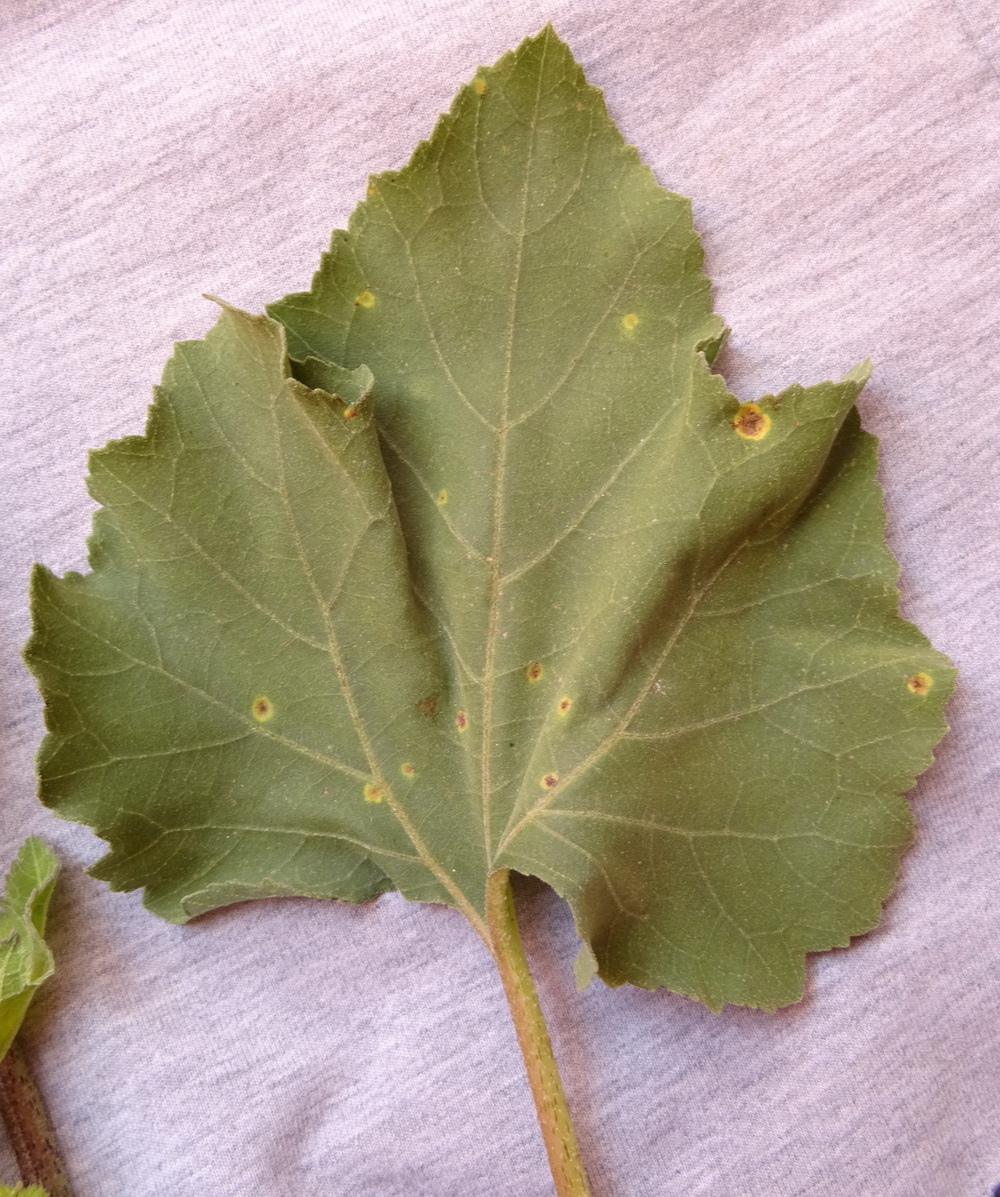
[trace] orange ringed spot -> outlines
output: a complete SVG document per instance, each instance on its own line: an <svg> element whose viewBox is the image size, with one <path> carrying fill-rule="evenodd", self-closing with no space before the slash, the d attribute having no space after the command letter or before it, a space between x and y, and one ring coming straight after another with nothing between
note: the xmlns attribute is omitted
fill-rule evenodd
<svg viewBox="0 0 1000 1197"><path fill-rule="evenodd" d="M732 425L736 432L745 439L758 441L764 438L769 431L772 423L770 416L763 411L757 403L742 403L737 412Z"/></svg>
<svg viewBox="0 0 1000 1197"><path fill-rule="evenodd" d="M527 667L526 674L528 680L533 683L537 682L543 677L544 671L542 664L538 661L534 661Z"/></svg>
<svg viewBox="0 0 1000 1197"><path fill-rule="evenodd" d="M270 699L265 696L259 696L253 700L251 707L251 711L255 720L262 723L271 719L275 712L274 706Z"/></svg>
<svg viewBox="0 0 1000 1197"><path fill-rule="evenodd" d="M364 798L366 802L375 803L381 803L383 800L383 795L380 787L371 783L364 785Z"/></svg>
<svg viewBox="0 0 1000 1197"><path fill-rule="evenodd" d="M401 765L400 771L402 775L407 778L412 778L416 772L415 766L412 763L406 762Z"/></svg>
<svg viewBox="0 0 1000 1197"><path fill-rule="evenodd" d="M357 295L355 301L355 305L368 309L372 308L376 302L376 297L371 291L366 289Z"/></svg>
<svg viewBox="0 0 1000 1197"><path fill-rule="evenodd" d="M557 774L553 773L546 773L540 780L540 785L542 789L550 790L556 787L558 784L559 779Z"/></svg>
<svg viewBox="0 0 1000 1197"><path fill-rule="evenodd" d="M567 715L572 705L572 698L565 696L560 699L557 705L557 709L560 715Z"/></svg>
<svg viewBox="0 0 1000 1197"><path fill-rule="evenodd" d="M480 78L474 79L473 87L478 96L482 96L487 92L488 86L484 80Z"/></svg>
<svg viewBox="0 0 1000 1197"><path fill-rule="evenodd" d="M465 732L468 727L468 718L466 712L461 709L456 712L455 723L459 732Z"/></svg>
<svg viewBox="0 0 1000 1197"><path fill-rule="evenodd" d="M913 693L919 696L925 696L933 685L933 678L929 675L923 672L918 672L908 678L906 684L908 689Z"/></svg>
<svg viewBox="0 0 1000 1197"><path fill-rule="evenodd" d="M635 313L628 313L623 317L621 322L623 329L627 332L631 332L636 328L640 321L639 316Z"/></svg>

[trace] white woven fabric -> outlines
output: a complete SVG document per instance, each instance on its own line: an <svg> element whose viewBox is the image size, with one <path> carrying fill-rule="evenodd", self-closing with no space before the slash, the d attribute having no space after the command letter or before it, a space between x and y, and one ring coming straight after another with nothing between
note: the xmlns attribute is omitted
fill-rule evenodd
<svg viewBox="0 0 1000 1197"><path fill-rule="evenodd" d="M80 1197L542 1197L552 1191L522 1067L496 975L476 937L456 913L388 897L362 908L294 900L251 903L173 928L80 872L101 850L87 830L57 822L33 799L32 756L41 733L40 700L17 655L27 633L25 583L30 561L82 569L91 510L83 485L86 448L142 427L148 395L176 338L202 335L215 316L204 290L251 309L307 283L321 249L363 192L367 172L402 164L462 81L551 18L663 184L692 196L719 310L735 330L720 365L741 397L837 375L870 354L877 371L861 402L867 427L881 435L891 541L904 567L903 608L962 669L950 734L912 796L920 831L880 930L810 964L807 1000L775 1015L729 1008L719 1017L678 996L594 987L578 997L569 970L576 945L564 908L540 886L526 886L521 909L597 1197L987 1197L1000 1181L1000 959L998 778L1000 774L1000 495L998 464L1000 24L990 0L651 0L615 5L588 0L371 0L8 0L0 16L0 135L2 506L3 861L30 830L57 844L67 867L52 916L59 971L32 1015L28 1040Z"/></svg>

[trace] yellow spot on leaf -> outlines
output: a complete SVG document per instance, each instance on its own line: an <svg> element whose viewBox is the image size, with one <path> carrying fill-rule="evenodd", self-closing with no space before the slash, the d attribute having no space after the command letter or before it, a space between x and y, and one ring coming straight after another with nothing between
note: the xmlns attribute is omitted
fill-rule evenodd
<svg viewBox="0 0 1000 1197"><path fill-rule="evenodd" d="M533 683L539 681L542 677L544 673L543 667L539 661L534 661L527 667L526 674L528 680Z"/></svg>
<svg viewBox="0 0 1000 1197"><path fill-rule="evenodd" d="M370 783L364 786L364 800L371 803L381 803L383 799L382 789L378 786Z"/></svg>
<svg viewBox="0 0 1000 1197"><path fill-rule="evenodd" d="M484 80L480 78L474 79L473 87L476 93L480 96L484 95L488 91L488 86Z"/></svg>
<svg viewBox="0 0 1000 1197"><path fill-rule="evenodd" d="M621 322L623 329L627 332L632 332L637 326L640 320L637 314L633 313L628 313L623 317Z"/></svg>
<svg viewBox="0 0 1000 1197"><path fill-rule="evenodd" d="M355 302L356 305L368 309L372 308L376 302L376 297L371 291L366 289L357 295Z"/></svg>
<svg viewBox="0 0 1000 1197"><path fill-rule="evenodd" d="M374 197L377 193L377 189L374 183L369 182L367 189L367 195L369 198Z"/></svg>
<svg viewBox="0 0 1000 1197"><path fill-rule="evenodd" d="M401 765L400 772L406 778L412 778L416 772L415 766L412 763L406 762Z"/></svg>
<svg viewBox="0 0 1000 1197"><path fill-rule="evenodd" d="M259 722L265 722L271 719L275 712L274 706L270 699L265 696L259 696L253 700L251 707L251 711L255 720Z"/></svg>
<svg viewBox="0 0 1000 1197"><path fill-rule="evenodd" d="M769 431L772 423L771 418L755 403L750 402L742 404L738 410L732 426L741 437L757 441L763 439Z"/></svg>
<svg viewBox="0 0 1000 1197"><path fill-rule="evenodd" d="M553 773L546 773L540 780L540 784L541 788L549 790L555 788L558 784L559 779L557 774Z"/></svg>
<svg viewBox="0 0 1000 1197"><path fill-rule="evenodd" d="M457 711L455 721L456 727L459 732L465 732L468 727L468 717L465 711L461 709Z"/></svg>
<svg viewBox="0 0 1000 1197"><path fill-rule="evenodd" d="M442 488L437 495L437 504L440 506L444 506L448 500L448 491Z"/></svg>
<svg viewBox="0 0 1000 1197"><path fill-rule="evenodd" d="M911 692L920 696L925 696L933 685L933 678L929 675L923 672L918 672L907 679L906 685Z"/></svg>
<svg viewBox="0 0 1000 1197"><path fill-rule="evenodd" d="M567 696L563 696L559 701L557 705L557 709L560 715L567 715L572 705L572 699Z"/></svg>
<svg viewBox="0 0 1000 1197"><path fill-rule="evenodd" d="M346 406L342 414L345 419L353 419L357 414L357 409L353 406Z"/></svg>

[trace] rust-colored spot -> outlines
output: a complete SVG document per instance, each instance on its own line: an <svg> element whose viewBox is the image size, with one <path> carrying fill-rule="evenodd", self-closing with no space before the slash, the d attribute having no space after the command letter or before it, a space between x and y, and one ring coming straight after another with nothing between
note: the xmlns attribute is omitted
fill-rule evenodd
<svg viewBox="0 0 1000 1197"><path fill-rule="evenodd" d="M533 683L538 681L543 677L544 671L542 664L538 661L534 661L527 667L526 674L529 681Z"/></svg>
<svg viewBox="0 0 1000 1197"><path fill-rule="evenodd" d="M448 491L442 488L438 493L436 500L438 506L444 506L448 500Z"/></svg>
<svg viewBox="0 0 1000 1197"><path fill-rule="evenodd" d="M415 776L416 772L415 766L409 762L405 762L401 765L400 772L405 778L411 778Z"/></svg>
<svg viewBox="0 0 1000 1197"><path fill-rule="evenodd" d="M732 425L736 432L743 438L756 441L764 438L770 430L771 424L771 418L755 403L744 403L738 409Z"/></svg>
<svg viewBox="0 0 1000 1197"><path fill-rule="evenodd" d="M639 316L635 313L628 313L623 317L621 322L623 329L627 332L632 332L637 326L640 321Z"/></svg>
<svg viewBox="0 0 1000 1197"><path fill-rule="evenodd" d="M383 800L383 794L381 788L377 785L369 783L364 786L364 800L371 803L381 803Z"/></svg>
<svg viewBox="0 0 1000 1197"><path fill-rule="evenodd" d="M488 91L488 86L484 80L480 78L476 78L473 83L473 87L478 96L483 96Z"/></svg>
<svg viewBox="0 0 1000 1197"><path fill-rule="evenodd" d="M439 695L435 693L424 698L416 703L417 710L426 717L431 718L436 714Z"/></svg>
<svg viewBox="0 0 1000 1197"><path fill-rule="evenodd" d="M569 711L572 705L572 699L567 696L563 696L559 701L557 705L557 709L560 715L566 715Z"/></svg>
<svg viewBox="0 0 1000 1197"><path fill-rule="evenodd" d="M352 419L356 417L357 413L356 407L352 406L346 406L342 414L345 419Z"/></svg>
<svg viewBox="0 0 1000 1197"><path fill-rule="evenodd" d="M925 696L933 685L933 678L925 672L918 672L908 678L906 684L908 689L913 693L919 696Z"/></svg>
<svg viewBox="0 0 1000 1197"><path fill-rule="evenodd" d="M251 712L255 720L259 722L265 722L271 719L275 712L274 706L270 699L265 696L259 696L253 700L251 707Z"/></svg>
<svg viewBox="0 0 1000 1197"><path fill-rule="evenodd" d="M357 295L355 301L355 305L368 309L372 308L376 302L376 296L371 291L366 289Z"/></svg>
<svg viewBox="0 0 1000 1197"><path fill-rule="evenodd" d="M557 774L549 772L545 774L540 780L540 784L541 788L549 790L555 788L558 784L559 779Z"/></svg>
<svg viewBox="0 0 1000 1197"><path fill-rule="evenodd" d="M468 726L468 717L465 711L461 709L457 711L455 719L455 725L459 732L463 732L467 730Z"/></svg>

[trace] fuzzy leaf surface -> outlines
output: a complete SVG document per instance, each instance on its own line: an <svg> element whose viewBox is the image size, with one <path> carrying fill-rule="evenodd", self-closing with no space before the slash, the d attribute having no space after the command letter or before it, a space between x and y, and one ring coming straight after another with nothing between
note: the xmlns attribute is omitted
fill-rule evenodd
<svg viewBox="0 0 1000 1197"><path fill-rule="evenodd" d="M549 28L475 77L404 169L374 177L346 232L337 232L310 289L273 305L270 319L226 310L206 340L178 345L142 436L114 443L93 456L91 488L99 503L88 576L35 573L36 630L27 652L47 699L50 732L40 757L45 801L96 828L112 848L96 870L117 888L144 886L149 907L176 921L241 898L287 893L361 900L387 890L459 906L481 932L486 878L499 867L539 876L570 901L586 950L581 978L669 987L718 1008L725 1000L772 1008L801 995L804 953L841 944L875 925L912 827L903 794L931 760L953 671L897 610L896 565L886 546L875 447L853 407L868 370L742 404L709 369L726 330L712 308L688 201L662 189L621 136L568 50Z"/></svg>
<svg viewBox="0 0 1000 1197"><path fill-rule="evenodd" d="M37 837L31 837L24 842L7 876L3 899L0 903L0 1059L5 1055L18 1031L36 990L54 971L53 957L43 938L48 908L59 868L57 860L46 844Z"/></svg>

